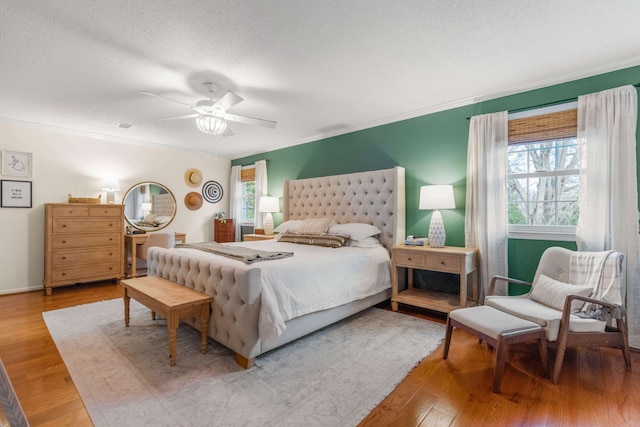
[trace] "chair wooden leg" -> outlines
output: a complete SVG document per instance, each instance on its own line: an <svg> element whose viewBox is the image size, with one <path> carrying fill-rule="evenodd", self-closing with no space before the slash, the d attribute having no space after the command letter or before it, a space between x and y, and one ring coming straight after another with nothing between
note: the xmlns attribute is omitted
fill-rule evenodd
<svg viewBox="0 0 640 427"><path fill-rule="evenodd" d="M547 350L547 345L546 336L544 330L540 330L540 337L538 341L539 351L541 359L543 365L544 375L547 379L549 376L548 355Z"/></svg>
<svg viewBox="0 0 640 427"><path fill-rule="evenodd" d="M629 345L628 340L628 333L626 321L623 317L620 319L616 319L616 324L617 328L621 331L622 335L623 342L622 349L624 359L627 370L631 370L631 358Z"/></svg>
<svg viewBox="0 0 640 427"><path fill-rule="evenodd" d="M451 319L449 318L448 317L447 321L445 337L445 341L443 353L443 359L447 359L450 346L451 337L452 337L453 326L451 323Z"/></svg>

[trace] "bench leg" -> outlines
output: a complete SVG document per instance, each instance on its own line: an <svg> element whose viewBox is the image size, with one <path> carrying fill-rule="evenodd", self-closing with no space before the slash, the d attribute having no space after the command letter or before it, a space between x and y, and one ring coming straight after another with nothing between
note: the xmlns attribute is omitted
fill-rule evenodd
<svg viewBox="0 0 640 427"><path fill-rule="evenodd" d="M176 363L176 346L177 330L179 323L179 315L175 312L170 312L167 320L167 324L169 337L169 352L170 366L174 366Z"/></svg>
<svg viewBox="0 0 640 427"><path fill-rule="evenodd" d="M493 386L492 390L495 394L500 392L502 378L507 357L508 347L504 341L503 337L501 334L498 338L495 350L495 360L494 367Z"/></svg>

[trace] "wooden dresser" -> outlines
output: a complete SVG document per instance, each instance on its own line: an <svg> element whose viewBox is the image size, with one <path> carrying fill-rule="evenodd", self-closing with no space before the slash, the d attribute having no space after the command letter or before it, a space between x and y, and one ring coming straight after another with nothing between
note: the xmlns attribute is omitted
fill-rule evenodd
<svg viewBox="0 0 640 427"><path fill-rule="evenodd" d="M122 278L124 274L123 257L124 249L123 218L123 205L90 204L48 203L45 207L45 259L44 286L46 295L51 295L52 288L86 282Z"/></svg>
<svg viewBox="0 0 640 427"><path fill-rule="evenodd" d="M215 218L214 223L214 238L215 242L221 243L230 242L235 242L235 228L233 219L226 219L224 223L223 221Z"/></svg>

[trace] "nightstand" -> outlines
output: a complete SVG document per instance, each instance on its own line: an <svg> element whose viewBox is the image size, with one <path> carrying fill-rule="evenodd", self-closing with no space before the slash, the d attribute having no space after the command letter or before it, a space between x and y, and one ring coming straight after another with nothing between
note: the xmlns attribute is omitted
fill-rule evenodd
<svg viewBox="0 0 640 427"><path fill-rule="evenodd" d="M407 304L441 312L448 313L455 309L477 304L479 292L477 265L477 249L456 247L432 248L428 246L411 246L401 245L392 248L392 311L397 311L399 303ZM459 295L414 288L413 283L413 269L459 274ZM400 291L398 269L407 268L407 288ZM470 296L468 288L470 283L471 287ZM471 283L467 281L471 274Z"/></svg>
<svg viewBox="0 0 640 427"><path fill-rule="evenodd" d="M255 234L244 234L243 237L243 241L253 241L266 240L270 240L274 239L275 235Z"/></svg>

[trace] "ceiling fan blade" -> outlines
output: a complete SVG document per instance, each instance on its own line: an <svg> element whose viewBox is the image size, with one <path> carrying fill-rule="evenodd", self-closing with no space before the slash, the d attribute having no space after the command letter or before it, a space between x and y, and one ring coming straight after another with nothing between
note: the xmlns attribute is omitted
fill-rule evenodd
<svg viewBox="0 0 640 427"><path fill-rule="evenodd" d="M141 91L138 93L153 97L169 101L183 105L191 109L194 108L190 105L161 95L159 95L149 92Z"/></svg>
<svg viewBox="0 0 640 427"><path fill-rule="evenodd" d="M275 128L278 122L267 120L254 118L241 116L236 115L227 113L224 117L227 120L253 125L263 126L269 128Z"/></svg>
<svg viewBox="0 0 640 427"><path fill-rule="evenodd" d="M233 92L227 91L212 107L221 109L222 111L226 111L243 100L244 99Z"/></svg>
<svg viewBox="0 0 640 427"><path fill-rule="evenodd" d="M234 134L232 130L231 130L229 126L227 126L227 127L223 133L220 135L223 137L233 136Z"/></svg>
<svg viewBox="0 0 640 427"><path fill-rule="evenodd" d="M192 113L194 114L190 114L178 116L174 116L162 118L153 119L156 121L164 121L180 119L185 119L194 118L198 116L200 114L196 113Z"/></svg>

